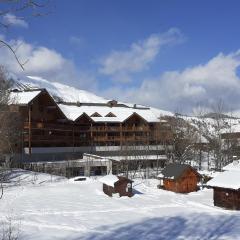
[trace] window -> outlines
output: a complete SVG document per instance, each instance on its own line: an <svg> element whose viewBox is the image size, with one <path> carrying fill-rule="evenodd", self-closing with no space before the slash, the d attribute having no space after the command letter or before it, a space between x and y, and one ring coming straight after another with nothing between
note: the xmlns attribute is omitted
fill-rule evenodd
<svg viewBox="0 0 240 240"><path fill-rule="evenodd" d="M104 117L116 117L116 115L115 115L111 112L110 112Z"/></svg>
<svg viewBox="0 0 240 240"><path fill-rule="evenodd" d="M98 113L96 112L92 114L91 117L103 117Z"/></svg>

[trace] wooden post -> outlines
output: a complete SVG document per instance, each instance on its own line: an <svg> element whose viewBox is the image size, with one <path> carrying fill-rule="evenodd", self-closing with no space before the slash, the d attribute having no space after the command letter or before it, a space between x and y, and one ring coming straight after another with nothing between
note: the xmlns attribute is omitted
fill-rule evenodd
<svg viewBox="0 0 240 240"><path fill-rule="evenodd" d="M148 123L147 128L147 144L149 147L150 143L150 128Z"/></svg>
<svg viewBox="0 0 240 240"><path fill-rule="evenodd" d="M73 122L72 136L72 140L73 150L74 152L75 142L75 124Z"/></svg>
<svg viewBox="0 0 240 240"><path fill-rule="evenodd" d="M107 146L108 144L108 137L107 128L107 124L106 121L104 125L105 137L105 142Z"/></svg>
<svg viewBox="0 0 240 240"><path fill-rule="evenodd" d="M90 140L91 146L91 150L93 150L93 125L91 122L90 131Z"/></svg>
<svg viewBox="0 0 240 240"><path fill-rule="evenodd" d="M121 138L123 138L123 134L122 123L120 123L120 146L122 150L123 139Z"/></svg>
<svg viewBox="0 0 240 240"><path fill-rule="evenodd" d="M32 125L31 120L31 105L29 105L28 110L29 110L28 113L28 121L29 119L28 124L28 130L29 128L28 138L29 152L30 156L32 152L31 145L31 123Z"/></svg>

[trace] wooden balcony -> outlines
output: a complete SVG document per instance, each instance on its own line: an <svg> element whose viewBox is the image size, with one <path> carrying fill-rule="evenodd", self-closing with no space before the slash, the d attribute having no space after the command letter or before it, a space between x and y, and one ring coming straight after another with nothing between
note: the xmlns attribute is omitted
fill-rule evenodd
<svg viewBox="0 0 240 240"><path fill-rule="evenodd" d="M149 127L145 126L129 126L127 127L122 127L122 131L125 132L137 132L137 131L141 132L145 132L149 131Z"/></svg>
<svg viewBox="0 0 240 240"><path fill-rule="evenodd" d="M67 124L56 123L36 122L31 122L31 129L36 129L40 130L42 129L47 130L66 131L86 132L121 132L121 130L124 132L140 132L144 131L145 132L150 131L149 127L147 126L123 126L122 128L119 126L107 126L109 125L101 126L82 126ZM29 122L24 122L24 130L29 129Z"/></svg>
<svg viewBox="0 0 240 240"><path fill-rule="evenodd" d="M118 136L100 136L102 137L98 136L97 137L93 137L93 141L98 142L104 142L113 141L120 142L121 140L122 139Z"/></svg>
<svg viewBox="0 0 240 240"><path fill-rule="evenodd" d="M64 131L68 131L83 132L90 132L91 130L91 126L78 126L74 125L58 124L49 123L39 122L31 122L31 129L46 130ZM29 124L28 122L24 122L24 130L29 129Z"/></svg>
<svg viewBox="0 0 240 240"><path fill-rule="evenodd" d="M93 126L92 129L93 132L120 132L121 130L121 128L117 126L116 127L110 126Z"/></svg>

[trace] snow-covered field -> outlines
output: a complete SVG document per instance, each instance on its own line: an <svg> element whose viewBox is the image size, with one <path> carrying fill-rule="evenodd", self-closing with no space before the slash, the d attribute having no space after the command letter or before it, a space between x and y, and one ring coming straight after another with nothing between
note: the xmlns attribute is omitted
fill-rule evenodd
<svg viewBox="0 0 240 240"><path fill-rule="evenodd" d="M135 193L134 197L111 198L105 195L102 191L102 184L95 179L87 179L87 181L77 182L72 179L68 179L52 176L45 174L35 174L30 172L16 171L12 179L9 187L5 189L3 198L0 202L0 222L5 221L6 217L11 217L16 225L20 223L20 239L29 240L35 240L62 239L73 240L82 239L86 240L131 239L151 240L162 239L240 239L240 212L224 210L213 206L212 195L212 190L206 189L189 194L179 194L157 189L158 180L135 180L134 185Z"/></svg>

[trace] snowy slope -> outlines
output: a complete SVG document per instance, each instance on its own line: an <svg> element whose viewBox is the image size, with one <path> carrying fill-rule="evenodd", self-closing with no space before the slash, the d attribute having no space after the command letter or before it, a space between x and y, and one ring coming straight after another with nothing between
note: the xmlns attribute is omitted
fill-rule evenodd
<svg viewBox="0 0 240 240"><path fill-rule="evenodd" d="M87 103L106 103L108 100L101 97L95 95L95 94L82 90L60 83L56 82L51 82L47 80L40 77L32 76L28 76L24 79L20 81L24 84L28 84L35 87L45 88L53 95L55 95L62 98L64 101L69 102L78 102L76 101Z"/></svg>
<svg viewBox="0 0 240 240"><path fill-rule="evenodd" d="M118 198L110 198L102 192L102 185L99 181L92 179L87 179L87 181L79 182L64 179L60 181L45 182L41 184L21 185L7 188L4 193L4 197L0 201L0 222L5 221L7 216L10 214L15 217L13 223L20 223L20 235L19 240L55 240L59 239L78 240L104 240L121 239L131 240L135 239L144 240L157 240L161 239L165 240L182 239L190 240L211 239L239 239L240 233L240 211L228 211L213 206L213 192L210 188L189 194L176 194L172 192L157 189L158 180L139 180L135 179L133 186L136 194L131 198L126 197ZM50 176L38 174L36 178L50 180ZM28 174L24 172L24 177Z"/></svg>

